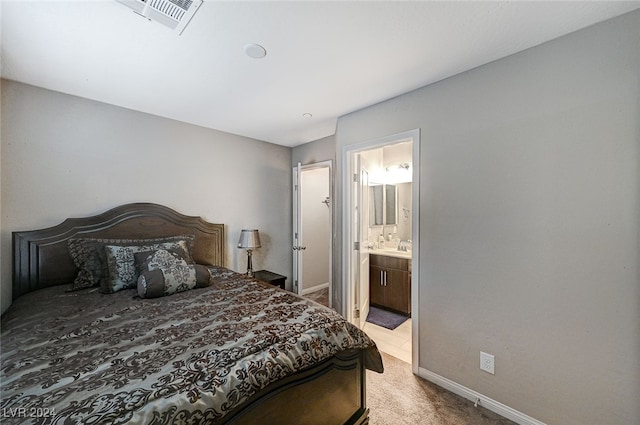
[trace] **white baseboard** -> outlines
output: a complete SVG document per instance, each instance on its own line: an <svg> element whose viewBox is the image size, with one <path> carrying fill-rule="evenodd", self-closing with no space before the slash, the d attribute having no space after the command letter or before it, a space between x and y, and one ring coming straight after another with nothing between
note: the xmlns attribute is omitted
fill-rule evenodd
<svg viewBox="0 0 640 425"><path fill-rule="evenodd" d="M418 368L419 376L460 396L477 403L481 406L517 423L521 425L546 425L546 424L512 408L485 396L479 393L435 373L423 368Z"/></svg>
<svg viewBox="0 0 640 425"><path fill-rule="evenodd" d="M322 284L321 284L313 286L313 287L306 288L301 291L302 296L303 295L323 289L329 287L329 282L327 282Z"/></svg>

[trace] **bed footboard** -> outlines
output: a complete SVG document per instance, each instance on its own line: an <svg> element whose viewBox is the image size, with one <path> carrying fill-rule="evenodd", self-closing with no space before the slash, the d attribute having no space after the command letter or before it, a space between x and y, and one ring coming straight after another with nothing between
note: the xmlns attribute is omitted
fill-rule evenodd
<svg viewBox="0 0 640 425"><path fill-rule="evenodd" d="M339 424L359 425L368 423L368 410L366 406L366 397L364 356L362 351L350 351L326 360L320 364L275 383L255 395L244 405L226 415L222 423L235 425L260 423L320 425Z"/></svg>

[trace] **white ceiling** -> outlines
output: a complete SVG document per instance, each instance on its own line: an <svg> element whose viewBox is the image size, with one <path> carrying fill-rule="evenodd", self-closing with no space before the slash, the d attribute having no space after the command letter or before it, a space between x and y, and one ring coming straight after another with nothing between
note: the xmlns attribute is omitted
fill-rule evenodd
<svg viewBox="0 0 640 425"><path fill-rule="evenodd" d="M502 2L442 2L352 1L224 2L205 0L181 36L160 24L147 21L114 0L50 1L2 1L1 77L285 146L294 146L334 134L337 117L456 74L640 7L640 1ZM265 47L268 55L260 60L247 57L242 49L246 43L257 43ZM303 118L304 112L313 114L313 118Z"/></svg>

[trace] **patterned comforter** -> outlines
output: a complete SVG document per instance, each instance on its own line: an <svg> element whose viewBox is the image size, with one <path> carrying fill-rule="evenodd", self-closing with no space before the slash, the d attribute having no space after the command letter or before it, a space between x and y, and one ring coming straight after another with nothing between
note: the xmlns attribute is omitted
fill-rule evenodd
<svg viewBox="0 0 640 425"><path fill-rule="evenodd" d="M211 268L214 281L211 286L156 299L140 299L132 289L105 295L94 289L68 293L65 287L54 287L30 293L18 299L2 318L0 422L7 423L73 424L174 423L214 423L270 383L304 369L347 349L366 349L366 368L382 372L382 361L374 343L363 333L330 309L223 268Z"/></svg>

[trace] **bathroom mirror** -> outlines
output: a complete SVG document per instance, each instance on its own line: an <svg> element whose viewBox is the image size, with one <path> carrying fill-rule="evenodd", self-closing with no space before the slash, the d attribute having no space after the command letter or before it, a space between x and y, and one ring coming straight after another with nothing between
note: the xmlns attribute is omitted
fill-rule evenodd
<svg viewBox="0 0 640 425"><path fill-rule="evenodd" d="M370 226L381 226L383 223L383 185L375 185L369 187L370 195L369 206L370 204Z"/></svg>
<svg viewBox="0 0 640 425"><path fill-rule="evenodd" d="M385 208L384 221L385 225L393 225L397 224L397 194L396 185L388 185L384 185L385 189L385 203L384 201Z"/></svg>
<svg viewBox="0 0 640 425"><path fill-rule="evenodd" d="M393 225L397 224L397 190L396 185L384 184L370 186L370 226Z"/></svg>

